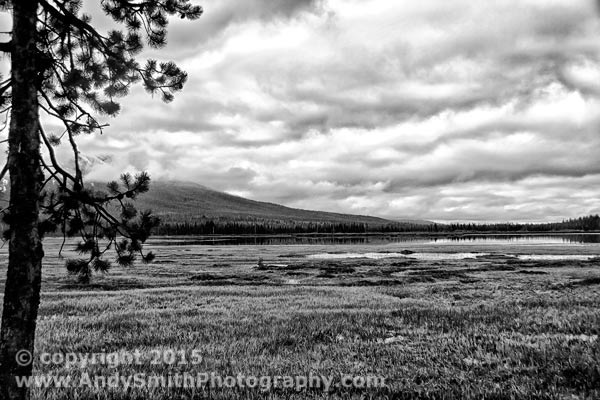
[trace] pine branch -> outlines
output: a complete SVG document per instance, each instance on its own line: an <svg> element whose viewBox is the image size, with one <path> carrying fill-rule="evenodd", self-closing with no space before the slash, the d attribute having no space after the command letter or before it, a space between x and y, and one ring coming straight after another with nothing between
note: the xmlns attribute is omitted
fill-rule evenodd
<svg viewBox="0 0 600 400"><path fill-rule="evenodd" d="M71 174L62 168L58 162L53 148L43 129L39 123L39 131L43 141L47 148L50 155L52 165L58 172L66 178L70 179L73 183L77 182L76 178Z"/></svg>
<svg viewBox="0 0 600 400"><path fill-rule="evenodd" d="M76 174L75 175L76 180L81 187L83 186L82 173L80 166L79 157L79 151L76 143L73 136L74 136L70 125L68 121L61 119L68 133L69 141L71 145L73 151L75 162L74 160ZM54 112L58 114L58 111L46 94L44 92L40 92L46 101L48 105Z"/></svg>
<svg viewBox="0 0 600 400"><path fill-rule="evenodd" d="M8 159L5 163L5 164L0 173L0 182L2 181L4 177L7 173L8 172L8 168L9 164L8 163Z"/></svg>
<svg viewBox="0 0 600 400"><path fill-rule="evenodd" d="M47 172L40 206L45 219L40 222L43 232L61 230L63 237L60 254L67 236L81 236L82 241L78 248L85 257L67 262L67 270L88 282L93 271L105 271L111 266L100 258L113 246L116 251L118 264L129 265L139 256L147 263L154 257L151 253L145 255L141 248L160 220L148 212L139 213L129 201L147 191L150 179L145 172L134 177L126 174L121 177L122 186L115 182L109 184L108 192L85 187L77 139L79 133L102 132L103 125L97 121L98 115L115 116L121 108L115 100L127 94L131 85L141 82L148 92L160 94L165 102L173 99L173 93L182 89L188 75L171 62L158 63L152 60L142 66L134 58L144 47L143 36L147 36L147 45L158 48L165 44L169 16L175 15L185 19L197 19L202 13L202 7L190 5L190 0L100 0L103 11L117 23L124 26L124 30L97 31L88 15L82 14L79 1L59 0L38 0L37 27L38 34L36 50L39 109L62 122L65 129L59 137L67 137L76 165L65 170L58 161L54 149L61 139L48 136L39 124L39 136L49 155L39 155L42 168ZM9 99L5 94L10 93L10 81L2 81L0 85L0 100ZM10 42L0 43L0 52L10 50ZM56 181L58 188L49 184ZM0 109L7 102L0 102ZM109 244L104 248L104 239Z"/></svg>
<svg viewBox="0 0 600 400"><path fill-rule="evenodd" d="M97 41L102 45L104 51L112 53L110 47L106 45L107 38L102 35L98 32L90 25L79 18L64 7L64 5L59 2L55 2L60 10L55 8L45 0L38 0L43 9L55 18L63 23L67 26L73 26L80 30L80 32L85 33Z"/></svg>

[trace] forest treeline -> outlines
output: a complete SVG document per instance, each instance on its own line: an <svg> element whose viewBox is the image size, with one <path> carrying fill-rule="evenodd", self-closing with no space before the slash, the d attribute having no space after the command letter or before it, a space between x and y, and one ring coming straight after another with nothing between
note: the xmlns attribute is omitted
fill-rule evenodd
<svg viewBox="0 0 600 400"><path fill-rule="evenodd" d="M405 222L374 224L344 222L302 221L296 221L272 219L261 219L240 217L235 219L223 218L190 219L183 222L169 218L153 229L153 235L266 235L289 234L346 234L379 233L483 233L555 232L563 232L567 231L582 232L600 231L600 215L591 215L589 216L549 223L451 223L447 224L437 223L409 223ZM4 231L7 227L0 221L0 231ZM55 232L50 235L57 235L61 232Z"/></svg>
<svg viewBox="0 0 600 400"><path fill-rule="evenodd" d="M409 232L434 233L479 232L534 232L575 231L600 231L600 215L591 215L554 223L529 223L525 224L517 223L454 223L448 224L428 223L407 223L403 222L382 224L350 223L346 222L335 223L331 222L299 221L254 219L211 219L180 222L164 222L153 232L158 235L221 235L236 234L240 235L289 234L298 234L317 233L322 234L355 233L405 233Z"/></svg>

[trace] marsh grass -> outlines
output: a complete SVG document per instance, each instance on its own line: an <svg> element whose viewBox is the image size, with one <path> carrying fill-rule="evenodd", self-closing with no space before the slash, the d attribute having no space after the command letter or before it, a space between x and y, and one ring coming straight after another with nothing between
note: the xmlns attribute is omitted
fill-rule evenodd
<svg viewBox="0 0 600 400"><path fill-rule="evenodd" d="M427 262L399 259L376 260L308 261L302 256L309 250L290 246L248 246L242 252L230 247L163 249L156 263L127 270L115 269L110 275L96 278L90 286L80 286L64 276L60 259L47 259L36 346L36 352L141 352L144 363L139 365L71 367L44 365L38 361L34 366L35 373L108 375L142 373L164 375L176 372L214 372L220 375L345 375L385 377L389 387L377 389L333 389L328 393L315 389L305 391L232 389L198 390L154 388L138 389L35 389L33 399L169 399L173 398L224 399L339 399L382 398L405 399L591 399L600 398L600 273L596 263L574 261L569 263L519 262L507 256L485 257L467 261ZM151 352L157 349L199 350L203 358L199 365L151 365ZM263 256L262 268L255 262Z"/></svg>

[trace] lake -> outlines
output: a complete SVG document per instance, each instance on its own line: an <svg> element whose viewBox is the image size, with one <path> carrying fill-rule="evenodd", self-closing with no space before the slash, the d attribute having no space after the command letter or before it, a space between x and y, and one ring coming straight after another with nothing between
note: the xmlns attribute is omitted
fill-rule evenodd
<svg viewBox="0 0 600 400"><path fill-rule="evenodd" d="M525 246L529 245L542 246L577 244L600 244L600 234L520 235L475 235L445 236L435 237L410 234L384 234L380 235L288 235L242 236L170 236L154 237L149 240L148 244L178 246L201 245L211 246L220 245L348 245L356 244L367 245L398 244L465 245L516 245Z"/></svg>
<svg viewBox="0 0 600 400"><path fill-rule="evenodd" d="M530 260L535 261L573 260L584 261L600 256L600 234L522 235L468 235L452 237L437 237L401 234L403 235L333 235L327 236L303 235L255 236L154 237L148 241L149 248L191 251L199 256L209 249L222 250L229 249L235 252L236 247L246 247L245 252L264 251L268 253L282 251L295 251L301 258L327 260L358 259L385 259L400 258L427 261L460 260L487 257L494 255L526 261Z"/></svg>

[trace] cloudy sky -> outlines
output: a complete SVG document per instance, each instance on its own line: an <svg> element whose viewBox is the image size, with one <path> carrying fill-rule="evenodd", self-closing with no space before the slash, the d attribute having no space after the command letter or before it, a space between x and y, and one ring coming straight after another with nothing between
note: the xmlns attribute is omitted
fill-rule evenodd
<svg viewBox="0 0 600 400"><path fill-rule="evenodd" d="M148 170L153 178L191 181L241 196L303 208L404 218L422 218L439 221L546 221L600 212L600 20L593 0L430 0L408 1L372 0L197 0L206 10L200 21L173 21L167 47L144 56L174 60L189 73L189 82L173 103L165 104L139 89L123 101L123 110L102 137L83 138L82 151L91 158L108 156L106 164L93 167L89 178L109 180L125 170Z"/></svg>

